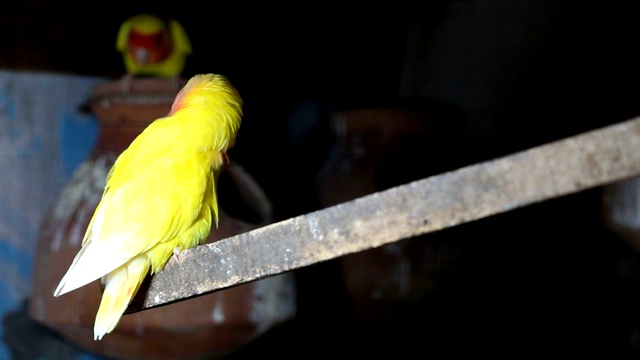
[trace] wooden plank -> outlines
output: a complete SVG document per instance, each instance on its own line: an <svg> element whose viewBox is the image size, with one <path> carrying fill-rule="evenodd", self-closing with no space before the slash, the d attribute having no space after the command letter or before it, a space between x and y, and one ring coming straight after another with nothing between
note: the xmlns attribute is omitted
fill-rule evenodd
<svg viewBox="0 0 640 360"><path fill-rule="evenodd" d="M178 259L172 257L165 268L149 279L147 292L142 291L130 307L129 312L162 305L289 271L352 253L377 247L404 239L454 226L553 198L573 193L640 174L640 117L560 140L501 158L469 166L399 186L324 209L295 217L222 240L182 252Z"/></svg>

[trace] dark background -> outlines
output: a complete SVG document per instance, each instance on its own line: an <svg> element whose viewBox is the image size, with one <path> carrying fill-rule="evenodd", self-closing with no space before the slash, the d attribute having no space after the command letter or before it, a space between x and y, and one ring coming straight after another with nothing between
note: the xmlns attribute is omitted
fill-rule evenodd
<svg viewBox="0 0 640 360"><path fill-rule="evenodd" d="M367 6L242 4L237 3L175 4L150 8L133 2L115 1L78 7L60 2L38 0L4 5L0 15L0 68L33 71L49 71L118 78L124 71L120 55L114 51L115 35L122 21L141 10L171 17L181 22L191 39L194 53L187 61L184 77L205 71L228 75L245 100L245 118L232 155L258 180L274 203L278 220L319 209L315 177L332 144L327 118L340 109L394 103L401 99L443 104L455 109L456 116L441 116L438 121L462 121L462 127L433 154L416 153L408 162L417 167L434 158L451 159L444 168L484 161L639 115L637 5L633 2L597 2L552 0L502 1L434 1L425 5L390 2ZM417 304L401 305L395 321L371 325L360 322L344 295L338 263L333 261L298 270L299 316L229 357L273 355L293 359L308 355L409 358L449 358L460 354L519 357L526 355L595 356L630 359L640 354L640 264L637 253L602 225L601 189L594 189L450 229L429 236L431 243L446 247L455 261L432 293Z"/></svg>

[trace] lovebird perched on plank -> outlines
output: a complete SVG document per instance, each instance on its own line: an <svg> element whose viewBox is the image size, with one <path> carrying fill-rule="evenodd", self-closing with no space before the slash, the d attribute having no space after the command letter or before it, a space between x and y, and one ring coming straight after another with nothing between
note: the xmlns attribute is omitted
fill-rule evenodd
<svg viewBox="0 0 640 360"><path fill-rule="evenodd" d="M114 329L148 273L152 274L162 269L172 254L202 244L209 235L213 223L218 224L218 208L216 188L219 173L227 158L226 151L233 146L241 123L242 111L242 100L237 91L223 75L203 74L192 77L178 93L167 116L154 121L119 155L107 176L102 197L90 221L82 242L82 246L54 293L57 297L100 278L105 286L94 324L94 340L100 340Z"/></svg>

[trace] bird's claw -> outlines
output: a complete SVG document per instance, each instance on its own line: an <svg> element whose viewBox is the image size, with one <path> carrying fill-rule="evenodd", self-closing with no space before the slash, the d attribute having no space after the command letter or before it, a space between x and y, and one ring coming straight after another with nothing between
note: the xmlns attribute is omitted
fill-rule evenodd
<svg viewBox="0 0 640 360"><path fill-rule="evenodd" d="M173 250L173 254L176 258L176 259L179 263L180 259L180 255L181 251L180 247L175 247Z"/></svg>

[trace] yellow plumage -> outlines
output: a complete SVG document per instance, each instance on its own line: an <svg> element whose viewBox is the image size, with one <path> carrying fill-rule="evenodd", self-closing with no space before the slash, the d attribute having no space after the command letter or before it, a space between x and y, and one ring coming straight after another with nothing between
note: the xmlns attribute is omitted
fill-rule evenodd
<svg viewBox="0 0 640 360"><path fill-rule="evenodd" d="M116 160L107 177L103 195L89 224L80 250L53 295L59 296L101 278L106 287L95 319L94 336L97 341L114 329L148 272L154 273L163 268L173 252L197 246L205 241L213 223L218 221L218 207L216 195L217 178L225 159L225 152L233 145L241 122L242 100L235 89L223 75L203 74L192 77L176 97L168 115L151 123Z"/></svg>

